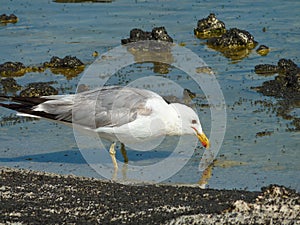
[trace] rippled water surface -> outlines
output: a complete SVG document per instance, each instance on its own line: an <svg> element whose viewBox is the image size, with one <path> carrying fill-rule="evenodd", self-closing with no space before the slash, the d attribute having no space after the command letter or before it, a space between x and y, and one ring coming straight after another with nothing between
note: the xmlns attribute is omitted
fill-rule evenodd
<svg viewBox="0 0 300 225"><path fill-rule="evenodd" d="M264 80L274 79L274 76L259 76L254 73L254 66L263 63L277 64L278 60L282 58L292 59L299 66L300 38L300 1L261 1L257 3L249 1L225 1L221 3L205 1L140 1L116 0L111 3L57 3L50 1L38 1L15 0L1 2L0 13L13 13L20 18L16 24L1 24L0 29L0 64L9 61L19 61L27 65L39 65L54 56L63 57L67 55L75 56L88 66L96 59L91 55L95 50L100 54L120 45L121 39L129 37L129 31L135 27L150 31L154 26L164 26L175 43L180 43L203 59L213 70L223 92L227 108L227 119L226 134L215 164L211 171L212 175L208 181L208 187L217 188L258 190L262 186L273 183L282 184L300 190L300 156L299 152L300 136L299 131L294 131L291 121L277 115L278 99L263 96L251 88L262 84ZM79 151L71 128L45 120L29 120L7 119L15 114L12 110L0 108L1 123L0 132L0 166L7 166L86 176L101 177L86 162ZM198 20L208 16L212 12L225 23L227 28L235 27L249 31L259 43L269 46L271 50L267 56L262 57L253 50L242 60L232 61L220 53L207 47L204 40L197 39L193 32ZM144 63L125 67L109 80L110 84L124 85L140 77L159 76L173 81L197 94L195 101L205 104L205 97L201 89L184 72L172 67L166 75L154 72L152 63ZM61 93L73 93L83 74L68 79L62 75L53 74L50 70L40 73L28 73L15 79L22 86L32 82L56 81L53 85ZM204 149L198 146L194 154L184 168L164 182L196 184L200 179L203 173L198 171L199 161ZM128 159L138 163L150 163L168 156L174 139L166 140L164 150L151 152L128 149ZM210 108L197 106L204 130L209 134L211 124ZM289 113L294 117L299 117L299 109L296 105ZM259 103L260 99L273 104L271 108ZM118 153L116 157L122 161L122 155ZM258 135L266 130L268 135Z"/></svg>

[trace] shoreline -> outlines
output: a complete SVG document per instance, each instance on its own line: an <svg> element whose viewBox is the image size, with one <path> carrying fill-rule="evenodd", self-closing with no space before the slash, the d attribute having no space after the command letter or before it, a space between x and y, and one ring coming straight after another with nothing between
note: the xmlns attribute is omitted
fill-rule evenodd
<svg viewBox="0 0 300 225"><path fill-rule="evenodd" d="M91 178L80 177L72 175L60 175L50 173L4 167L0 167L0 199L0 223L11 224L40 224L68 223L75 224L118 224L122 223L135 224L184 224L188 223L195 224L267 224L271 222L275 224L300 224L300 194L286 187L273 185L264 188L259 192L255 192L239 190L225 190L203 189L197 187L159 184L131 185L120 184L112 181L107 181Z"/></svg>

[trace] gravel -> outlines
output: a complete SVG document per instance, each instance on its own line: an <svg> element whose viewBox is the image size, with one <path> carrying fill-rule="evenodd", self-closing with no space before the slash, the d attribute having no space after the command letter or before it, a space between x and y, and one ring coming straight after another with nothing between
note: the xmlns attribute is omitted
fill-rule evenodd
<svg viewBox="0 0 300 225"><path fill-rule="evenodd" d="M171 185L155 185L151 184L137 185L125 185L114 182L82 177L62 175L19 169L0 167L0 224L133 224L300 224L300 194L286 187L273 185L263 188L261 192L255 192L236 190L224 190L202 189L198 187Z"/></svg>

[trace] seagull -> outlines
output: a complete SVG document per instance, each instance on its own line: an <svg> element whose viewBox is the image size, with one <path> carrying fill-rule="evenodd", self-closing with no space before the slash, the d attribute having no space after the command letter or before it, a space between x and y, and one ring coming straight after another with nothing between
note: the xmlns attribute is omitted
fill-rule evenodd
<svg viewBox="0 0 300 225"><path fill-rule="evenodd" d="M122 151L123 143L127 141L144 143L143 141L158 137L167 136L196 135L205 148L209 148L210 143L202 128L199 118L195 111L190 107L184 104L169 102L155 92L149 90L130 87L111 86L102 87L73 94L65 95L56 95L36 97L14 97L0 96L0 106L17 111L19 116L27 116L44 118L70 125L80 129L96 132L100 137L112 142L109 150L115 170L118 168L116 158L115 143L121 142L121 149L125 162L128 161L126 154Z"/></svg>

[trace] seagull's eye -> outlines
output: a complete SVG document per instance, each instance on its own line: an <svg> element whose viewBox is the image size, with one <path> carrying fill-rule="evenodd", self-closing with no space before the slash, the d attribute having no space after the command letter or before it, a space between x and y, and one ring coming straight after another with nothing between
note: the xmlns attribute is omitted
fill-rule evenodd
<svg viewBox="0 0 300 225"><path fill-rule="evenodd" d="M192 120L192 124L196 124L198 122L196 120Z"/></svg>

